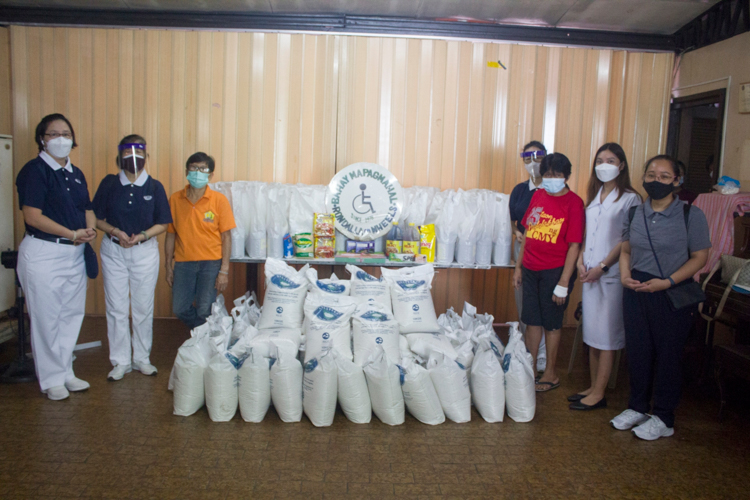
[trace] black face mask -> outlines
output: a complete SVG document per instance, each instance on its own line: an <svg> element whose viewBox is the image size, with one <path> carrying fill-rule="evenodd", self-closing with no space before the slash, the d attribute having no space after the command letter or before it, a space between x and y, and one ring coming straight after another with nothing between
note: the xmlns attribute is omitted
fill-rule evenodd
<svg viewBox="0 0 750 500"><path fill-rule="evenodd" d="M672 183L666 184L660 182L655 180L651 182L643 182L643 187L647 193L649 197L653 200L660 200L668 196L673 192L675 187Z"/></svg>
<svg viewBox="0 0 750 500"><path fill-rule="evenodd" d="M134 174L143 170L145 166L145 158L140 157L136 155L135 158L135 166L133 161L133 157L129 157L121 161L122 169L132 174ZM135 169L137 165L137 170Z"/></svg>

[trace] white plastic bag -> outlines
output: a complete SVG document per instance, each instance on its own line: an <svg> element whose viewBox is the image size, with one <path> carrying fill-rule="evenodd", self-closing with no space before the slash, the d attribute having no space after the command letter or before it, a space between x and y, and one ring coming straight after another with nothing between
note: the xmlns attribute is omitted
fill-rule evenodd
<svg viewBox="0 0 750 500"><path fill-rule="evenodd" d="M436 425L445 422L445 415L432 380L428 371L424 368L412 360L408 360L402 368L402 391L406 408L412 416L421 422L430 425Z"/></svg>
<svg viewBox="0 0 750 500"><path fill-rule="evenodd" d="M284 422L300 422L303 413L302 396L302 388L303 368L301 362L294 357L289 356L279 349L270 367L271 399L280 419Z"/></svg>
<svg viewBox="0 0 750 500"><path fill-rule="evenodd" d="M338 368L330 350L319 358L312 358L304 364L303 387L303 410L314 426L319 427L331 426L335 415L337 396L337 390Z"/></svg>
<svg viewBox="0 0 750 500"><path fill-rule="evenodd" d="M192 337L184 342L178 350L170 380L170 385L173 391L174 414L180 416L189 416L199 410L205 403L204 372L211 355L210 344L208 334L208 328L204 327L191 332Z"/></svg>
<svg viewBox="0 0 750 500"><path fill-rule="evenodd" d="M277 328L301 328L304 316L303 307L309 282L306 277L307 265L298 271L280 260L268 258L265 265L266 287L266 293L260 319L258 323L258 330Z"/></svg>
<svg viewBox="0 0 750 500"><path fill-rule="evenodd" d="M366 300L372 299L384 305L391 311L392 309L390 290L388 283L382 278L377 278L371 275L360 268L347 263L346 268L351 275L351 284L350 295L356 298Z"/></svg>
<svg viewBox="0 0 750 500"><path fill-rule="evenodd" d="M234 190L235 182L219 182L208 185L211 189L224 195L228 200L234 216L236 227L230 231L232 245L230 259L239 259L245 257L246 218L246 214L241 212L234 202Z"/></svg>
<svg viewBox="0 0 750 500"><path fill-rule="evenodd" d="M518 323L512 321L509 336L509 340L504 352L502 366L504 372L506 407L508 416L517 422L530 422L535 416L536 398L533 364L533 358L526 348L522 335L518 328Z"/></svg>
<svg viewBox="0 0 750 500"><path fill-rule="evenodd" d="M289 216L289 232L292 236L304 233L312 234L314 213L326 213L325 194L326 190L326 186L315 186L300 184L289 187L291 193L290 197Z"/></svg>
<svg viewBox="0 0 750 500"><path fill-rule="evenodd" d="M497 210L497 192L486 190L479 190L480 195L479 216L477 222L478 230L476 248L476 264L485 266L491 264L495 229L495 221Z"/></svg>
<svg viewBox="0 0 750 500"><path fill-rule="evenodd" d="M442 407L446 417L457 423L469 422L471 418L471 396L468 377L465 367L445 356L439 355L433 355L428 362L428 369Z"/></svg>
<svg viewBox="0 0 750 500"><path fill-rule="evenodd" d="M290 189L288 185L274 183L268 185L267 200L268 198L268 209L266 215L266 232L267 256L273 258L282 259L284 256L284 236L288 233L289 229L288 219L290 199Z"/></svg>
<svg viewBox="0 0 750 500"><path fill-rule="evenodd" d="M364 372L361 366L344 357L340 356L336 351L333 351L337 366L338 372L338 401L347 419L354 423L370 423L372 412L372 407L367 384Z"/></svg>
<svg viewBox="0 0 750 500"><path fill-rule="evenodd" d="M436 218L435 225L436 230L437 248L436 262L443 264L451 263L454 261L456 242L458 235L458 229L461 223L459 206L461 198L461 190L458 192L452 190L447 192L442 208Z"/></svg>
<svg viewBox="0 0 750 500"><path fill-rule="evenodd" d="M354 362L361 365L378 352L378 346L382 346L387 356L392 363L399 363L399 327L392 314L386 307L375 301L367 301L358 306L352 318L352 334Z"/></svg>
<svg viewBox="0 0 750 500"><path fill-rule="evenodd" d="M400 371L397 365L390 362L386 356L385 351L381 349L379 353L368 361L363 368L365 373L373 411L382 422L388 425L402 425L405 420L405 406L400 381Z"/></svg>
<svg viewBox="0 0 750 500"><path fill-rule="evenodd" d="M472 401L484 420L491 423L503 421L505 410L505 379L501 362L502 353L490 340L485 338L479 344L470 373Z"/></svg>
<svg viewBox="0 0 750 500"><path fill-rule="evenodd" d="M241 338L229 351L216 351L205 370L204 377L206 404L211 420L215 422L225 422L231 420L237 411L239 400L239 377L238 372L248 355Z"/></svg>
<svg viewBox="0 0 750 500"><path fill-rule="evenodd" d="M289 356L296 357L300 348L302 335L300 329L288 328L280 328L276 329L263 330L249 340L249 346L253 348L255 352L262 356L271 357L277 348Z"/></svg>
<svg viewBox="0 0 750 500"><path fill-rule="evenodd" d="M259 319L261 310L258 304L258 300L255 292L248 292L234 300L235 307L232 309L231 314L234 320L235 324L240 321L244 322L252 326L256 326Z"/></svg>
<svg viewBox="0 0 750 500"><path fill-rule="evenodd" d="M399 325L400 333L424 333L439 332L439 327L431 293L431 284L434 277L434 269L431 263L420 266L393 270L381 268L383 276L390 286L394 316Z"/></svg>
<svg viewBox="0 0 750 500"><path fill-rule="evenodd" d="M501 265L505 266L510 264L511 256L512 236L513 232L510 218L509 203L509 195L499 194L496 195L496 202L495 206L496 210L495 222L493 254L493 263L496 265Z"/></svg>
<svg viewBox="0 0 750 500"><path fill-rule="evenodd" d="M432 334L413 334L405 335L410 350L425 360L435 354L441 354L455 361L458 356L457 352L448 338L442 334L434 333Z"/></svg>
<svg viewBox="0 0 750 500"><path fill-rule="evenodd" d="M339 279L334 272L330 279L319 279L317 271L314 267L307 270L307 277L310 283L310 292L328 294L339 296L350 296L350 281L346 280L339 280Z"/></svg>
<svg viewBox="0 0 750 500"><path fill-rule="evenodd" d="M458 213L461 215L456 219L461 221L457 226L456 261L462 265L474 265L476 261L476 248L479 229L478 224L481 200L479 192L476 190L462 192L459 190L461 194Z"/></svg>
<svg viewBox="0 0 750 500"><path fill-rule="evenodd" d="M246 242L246 250L250 258L259 259L266 258L267 252L266 234L268 202L268 184L259 182L249 185L251 208L249 215L249 230Z"/></svg>
<svg viewBox="0 0 750 500"><path fill-rule="evenodd" d="M240 412L245 422L261 423L267 412L271 402L270 373L269 359L251 350L248 357L244 362L238 372L239 378L239 388L238 392Z"/></svg>
<svg viewBox="0 0 750 500"><path fill-rule="evenodd" d="M351 318L356 308L356 301L350 297L310 293L304 303L305 318L304 327L306 345L305 346L305 361L321 356L326 352L334 348L342 355L352 360L351 341Z"/></svg>

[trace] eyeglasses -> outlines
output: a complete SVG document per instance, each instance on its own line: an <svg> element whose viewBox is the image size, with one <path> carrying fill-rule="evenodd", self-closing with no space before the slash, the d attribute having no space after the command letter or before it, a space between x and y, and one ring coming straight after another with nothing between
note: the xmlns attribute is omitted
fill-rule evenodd
<svg viewBox="0 0 750 500"><path fill-rule="evenodd" d="M674 175L665 174L657 175L653 172L649 172L644 175L644 179L648 182L652 182L656 180L660 182L665 184L670 183L674 181L675 177Z"/></svg>
<svg viewBox="0 0 750 500"><path fill-rule="evenodd" d="M63 137L67 139L72 139L72 134L68 132L65 132L61 134L56 132L52 132L54 133L45 133L44 135L45 137L49 137L53 139L55 139L62 136Z"/></svg>
<svg viewBox="0 0 750 500"><path fill-rule="evenodd" d="M201 167L191 165L187 168L188 172L193 172L210 173L210 171L209 167L205 166Z"/></svg>

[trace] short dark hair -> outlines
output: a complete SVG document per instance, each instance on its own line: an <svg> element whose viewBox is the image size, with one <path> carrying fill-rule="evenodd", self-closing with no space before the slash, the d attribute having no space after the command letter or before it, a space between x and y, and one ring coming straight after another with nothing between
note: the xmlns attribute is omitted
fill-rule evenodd
<svg viewBox="0 0 750 500"><path fill-rule="evenodd" d="M35 140L38 146L39 152L44 151L43 138L46 133L50 123L59 120L64 121L70 129L73 142L72 148L76 148L77 144L73 127L69 120L63 115L59 113L53 113L44 117L36 127L35 136Z"/></svg>
<svg viewBox="0 0 750 500"><path fill-rule="evenodd" d="M546 152L546 148L541 142L534 140L533 140L524 146L522 151L524 152L528 149L532 147L535 147Z"/></svg>
<svg viewBox="0 0 750 500"><path fill-rule="evenodd" d="M540 173L543 177L547 171L563 174L566 180L570 177L572 169L572 165L568 158L564 154L558 153L554 153L544 156L540 165Z"/></svg>
<svg viewBox="0 0 750 500"><path fill-rule="evenodd" d="M147 145L146 141L141 135L135 134L131 134L126 136L120 141L119 146L122 146L126 144L141 144L145 146Z"/></svg>
<svg viewBox="0 0 750 500"><path fill-rule="evenodd" d="M196 152L189 157L186 163L186 168L189 168L190 165L193 164L205 163L208 167L210 172L213 172L215 167L215 162L213 158L207 154L203 152Z"/></svg>
<svg viewBox="0 0 750 500"><path fill-rule="evenodd" d="M644 168L644 175L647 170L650 164L655 161L664 160L670 163L675 177L679 177L680 175L679 167L676 159L669 155L661 154L651 158L645 163Z"/></svg>

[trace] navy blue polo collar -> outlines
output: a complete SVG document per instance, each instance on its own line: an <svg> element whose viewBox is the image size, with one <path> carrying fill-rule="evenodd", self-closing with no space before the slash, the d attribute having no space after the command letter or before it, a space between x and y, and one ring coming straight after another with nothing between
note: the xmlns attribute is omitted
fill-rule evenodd
<svg viewBox="0 0 750 500"><path fill-rule="evenodd" d="M66 163L65 167L61 167L59 163L50 155L45 151L39 152L39 157L47 163L49 167L56 171L62 168L71 173L73 172L72 166L69 158L66 158Z"/></svg>

